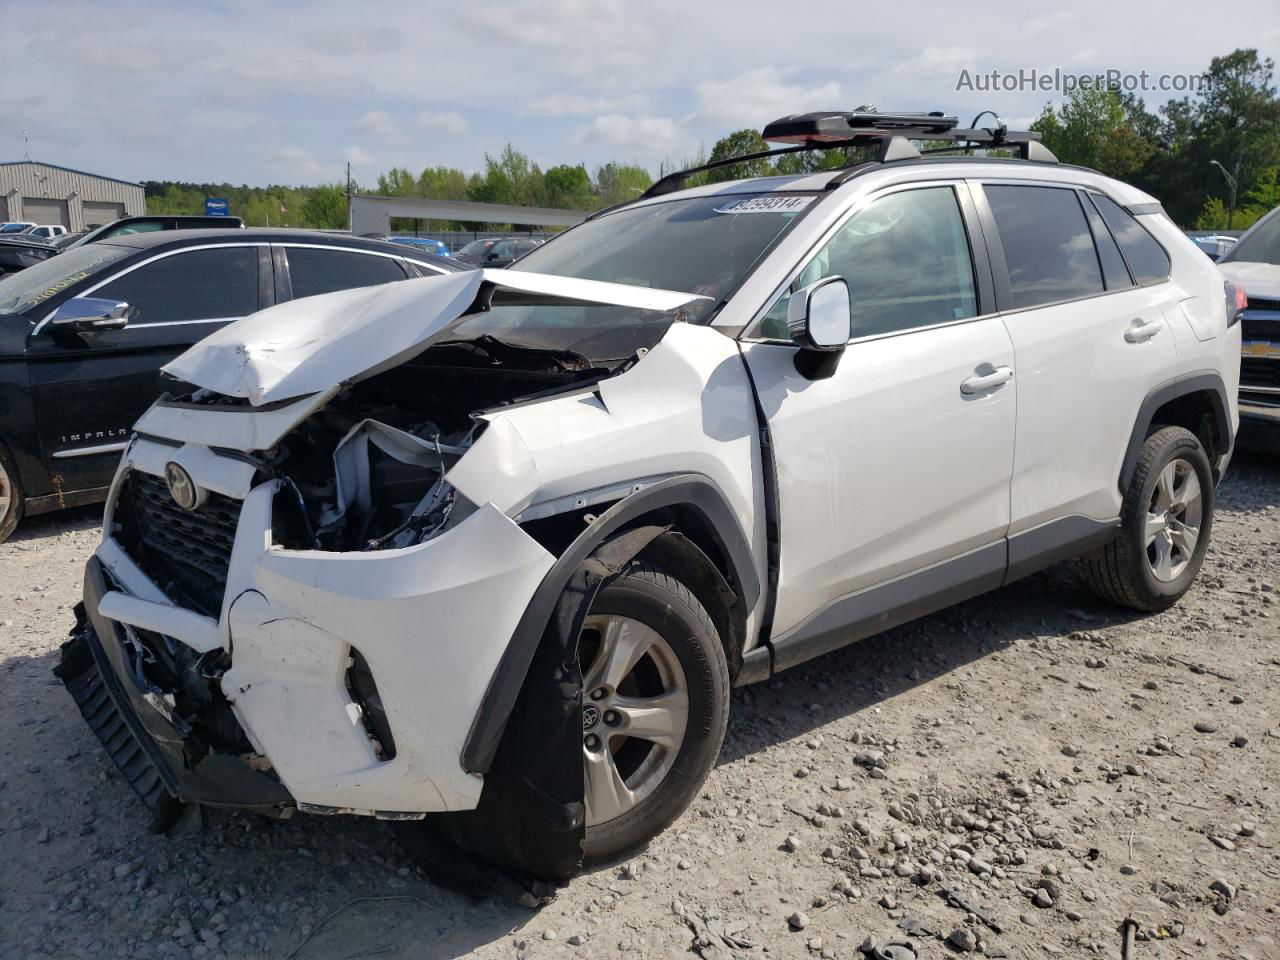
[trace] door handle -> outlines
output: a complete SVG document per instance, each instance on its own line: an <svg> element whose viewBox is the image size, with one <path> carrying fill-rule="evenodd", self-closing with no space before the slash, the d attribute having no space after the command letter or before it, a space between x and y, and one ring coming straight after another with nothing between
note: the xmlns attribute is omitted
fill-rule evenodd
<svg viewBox="0 0 1280 960"><path fill-rule="evenodd" d="M1145 322L1140 318L1136 318L1124 332L1124 339L1130 343L1140 343L1152 339L1161 331L1162 322L1158 320Z"/></svg>
<svg viewBox="0 0 1280 960"><path fill-rule="evenodd" d="M995 368L989 373L972 376L962 381L960 388L962 394L973 395L999 386L1013 379L1014 370L1008 366L1001 366Z"/></svg>

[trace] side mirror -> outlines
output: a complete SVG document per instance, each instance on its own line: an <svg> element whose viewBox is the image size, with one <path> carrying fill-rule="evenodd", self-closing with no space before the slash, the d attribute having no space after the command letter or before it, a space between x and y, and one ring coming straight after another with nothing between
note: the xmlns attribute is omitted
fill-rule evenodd
<svg viewBox="0 0 1280 960"><path fill-rule="evenodd" d="M122 329L126 327L135 310L126 302L103 298L85 297L68 300L59 306L49 321L50 325L55 329L83 332Z"/></svg>
<svg viewBox="0 0 1280 960"><path fill-rule="evenodd" d="M851 335L852 325L848 284L841 277L829 277L818 281L794 293L789 301L787 322L792 341L802 348L796 355L795 363L798 372L810 379L825 379L833 374Z"/></svg>

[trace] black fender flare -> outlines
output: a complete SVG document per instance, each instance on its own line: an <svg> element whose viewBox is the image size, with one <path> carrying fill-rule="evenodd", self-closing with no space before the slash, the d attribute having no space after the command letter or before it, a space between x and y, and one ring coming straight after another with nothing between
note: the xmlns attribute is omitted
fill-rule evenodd
<svg viewBox="0 0 1280 960"><path fill-rule="evenodd" d="M470 773L485 774L490 768L531 663L561 594L573 575L592 554L638 517L664 507L684 506L699 512L728 560L744 609L752 610L760 597L760 582L747 537L721 489L705 475L687 474L664 478L620 500L602 514L571 543L541 581L514 632L481 701L461 753L461 766ZM650 536L629 539L629 555L610 555L610 564L623 564L639 553L662 529L654 527Z"/></svg>
<svg viewBox="0 0 1280 960"><path fill-rule="evenodd" d="M1126 491L1133 477L1139 452L1148 435L1156 411L1169 402L1194 393L1208 392L1216 428L1219 434L1227 442L1222 454L1229 452L1234 441L1230 420L1230 408L1227 391L1221 375L1215 371L1202 371L1178 377L1158 386L1148 393L1140 406L1126 450L1117 485L1122 494Z"/></svg>

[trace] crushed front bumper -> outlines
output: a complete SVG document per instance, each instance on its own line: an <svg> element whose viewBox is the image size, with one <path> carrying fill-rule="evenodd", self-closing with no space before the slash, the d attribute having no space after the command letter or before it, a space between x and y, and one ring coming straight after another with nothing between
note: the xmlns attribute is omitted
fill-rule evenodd
<svg viewBox="0 0 1280 960"><path fill-rule="evenodd" d="M478 707L522 612L555 559L499 510L487 504L432 541L402 549L347 553L285 550L272 546L272 506L279 485L273 480L251 489L243 499L220 617L216 619L173 605L109 531L91 562L84 601L89 620L84 642L102 652L94 658L106 686L127 689L129 672L125 658L109 656L115 630L133 627L171 638L199 652L227 651L231 665L220 677L220 688L245 736L300 810L361 813L391 818L476 808L484 781L461 768L460 753ZM121 698L134 716L130 729L175 795L200 799L176 774L183 731L127 693ZM349 674L356 654L371 676L395 746L391 757L374 738ZM139 456L132 469L145 467Z"/></svg>
<svg viewBox="0 0 1280 960"><path fill-rule="evenodd" d="M63 649L55 673L62 679L86 721L122 775L162 825L180 813L181 802L237 806L275 815L294 805L289 792L276 779L251 767L242 758L195 749L189 726L173 712L158 690L137 670L126 646L125 627L107 620L98 613L99 602L108 589L101 565L95 556L86 565L83 604L77 608L77 623Z"/></svg>

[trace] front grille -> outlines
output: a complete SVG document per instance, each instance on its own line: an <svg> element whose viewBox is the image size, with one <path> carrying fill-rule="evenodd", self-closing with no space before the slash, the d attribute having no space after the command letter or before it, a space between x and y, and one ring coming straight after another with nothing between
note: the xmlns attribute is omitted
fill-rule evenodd
<svg viewBox="0 0 1280 960"><path fill-rule="evenodd" d="M1280 360L1275 360L1263 358L1243 357L1241 361L1240 383L1242 388L1259 387L1280 388Z"/></svg>
<svg viewBox="0 0 1280 960"><path fill-rule="evenodd" d="M132 517L121 516L122 524L128 527L131 519L134 529L122 531L122 542L149 577L174 600L214 617L220 612L241 505L239 501L212 492L201 507L193 511L184 510L174 502L164 481L151 475L135 471L130 474L128 495L132 506Z"/></svg>
<svg viewBox="0 0 1280 960"><path fill-rule="evenodd" d="M1246 311L1241 315L1242 335L1244 340L1262 340L1280 343L1280 313L1272 314L1263 314Z"/></svg>

